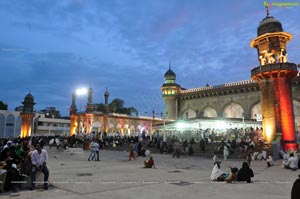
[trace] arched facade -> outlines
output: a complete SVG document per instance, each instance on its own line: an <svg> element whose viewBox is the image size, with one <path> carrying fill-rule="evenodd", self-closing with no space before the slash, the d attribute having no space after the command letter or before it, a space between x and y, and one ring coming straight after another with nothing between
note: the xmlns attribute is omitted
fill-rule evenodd
<svg viewBox="0 0 300 199"><path fill-rule="evenodd" d="M22 119L20 115L20 112L12 111L0 110L0 138L4 137L7 138L11 138L15 137L20 136L22 121Z"/></svg>
<svg viewBox="0 0 300 199"><path fill-rule="evenodd" d="M213 107L209 106L208 106L204 108L201 115L204 117L212 118L214 117L218 117L217 112Z"/></svg>
<svg viewBox="0 0 300 199"><path fill-rule="evenodd" d="M153 117L137 117L120 114L110 113L111 114L96 113L98 112L93 113L89 112L90 113L80 113L71 115L71 122L70 135L82 133L86 134L95 133L106 132L110 134L118 133L123 136L133 136L140 135L144 130L148 136L151 134L150 130L152 130L152 135L155 131L154 125L149 124L162 121L158 118L153 119ZM152 126L152 129L149 127Z"/></svg>
<svg viewBox="0 0 300 199"><path fill-rule="evenodd" d="M243 107L240 104L232 102L228 104L223 108L223 117L228 118L241 118L245 117L242 115L244 115L244 111Z"/></svg>

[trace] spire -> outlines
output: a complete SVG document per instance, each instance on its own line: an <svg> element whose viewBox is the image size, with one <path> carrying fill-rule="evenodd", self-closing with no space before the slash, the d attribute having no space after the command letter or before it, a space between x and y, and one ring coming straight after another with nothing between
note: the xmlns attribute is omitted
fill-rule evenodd
<svg viewBox="0 0 300 199"><path fill-rule="evenodd" d="M269 3L265 0L264 3L264 5L266 9L267 16L265 17L269 17L270 16L269 13L269 8L271 7L270 3Z"/></svg>
<svg viewBox="0 0 300 199"><path fill-rule="evenodd" d="M171 64L169 60L169 70L171 70Z"/></svg>

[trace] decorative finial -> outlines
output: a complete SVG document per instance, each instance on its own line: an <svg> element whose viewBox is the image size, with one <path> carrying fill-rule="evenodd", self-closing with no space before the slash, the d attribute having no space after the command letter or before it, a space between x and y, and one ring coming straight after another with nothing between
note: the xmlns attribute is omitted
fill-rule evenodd
<svg viewBox="0 0 300 199"><path fill-rule="evenodd" d="M269 3L265 0L264 3L265 9L266 7L267 17L269 17L269 8L271 7L270 3Z"/></svg>
<svg viewBox="0 0 300 199"><path fill-rule="evenodd" d="M169 60L169 70L171 70L171 64Z"/></svg>

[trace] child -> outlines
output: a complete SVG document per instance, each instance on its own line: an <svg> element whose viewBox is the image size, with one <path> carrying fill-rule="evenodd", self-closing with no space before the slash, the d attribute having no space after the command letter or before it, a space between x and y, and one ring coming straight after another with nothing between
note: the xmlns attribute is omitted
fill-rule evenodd
<svg viewBox="0 0 300 199"><path fill-rule="evenodd" d="M247 157L247 161L250 167L251 164L252 158L252 157L251 153L248 153Z"/></svg>
<svg viewBox="0 0 300 199"><path fill-rule="evenodd" d="M267 163L268 168L269 167L273 166L273 160L272 156L268 156L267 161L266 159Z"/></svg>
<svg viewBox="0 0 300 199"><path fill-rule="evenodd" d="M151 167L156 168L154 162L154 161L152 156L150 156L149 160L145 160L144 163L144 168L153 168Z"/></svg>

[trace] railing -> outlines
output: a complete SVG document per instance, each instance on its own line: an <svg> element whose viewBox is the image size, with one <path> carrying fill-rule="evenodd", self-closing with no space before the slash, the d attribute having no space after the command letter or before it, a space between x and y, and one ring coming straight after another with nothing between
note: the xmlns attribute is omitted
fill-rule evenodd
<svg viewBox="0 0 300 199"><path fill-rule="evenodd" d="M189 89L185 90L181 90L181 92L182 94L189 93L197 92L202 91L213 90L211 89L222 88L236 86L246 85L254 83L256 83L252 80L245 80L241 81L229 83L219 85L209 86L198 88Z"/></svg>
<svg viewBox="0 0 300 199"><path fill-rule="evenodd" d="M269 72L279 70L290 70L297 71L297 67L296 64L290 63L277 63L273 64L269 64L261 66L259 66L251 70L251 76L253 76L257 74L265 72Z"/></svg>

